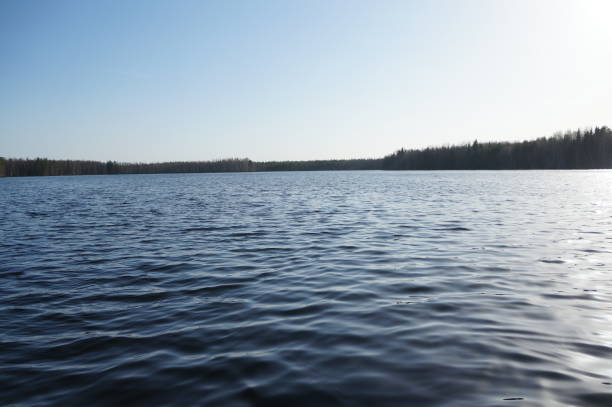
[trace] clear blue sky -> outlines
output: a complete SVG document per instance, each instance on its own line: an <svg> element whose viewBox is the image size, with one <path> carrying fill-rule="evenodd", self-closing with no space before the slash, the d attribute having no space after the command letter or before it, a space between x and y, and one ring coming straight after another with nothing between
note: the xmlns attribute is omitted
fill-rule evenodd
<svg viewBox="0 0 612 407"><path fill-rule="evenodd" d="M552 135L553 131L612 123L612 0L410 1L302 0L290 1L116 0L74 1L1 0L0 5L0 155L10 157L37 157L133 161L195 160L245 156L255 160L380 157L402 147L416 147L479 140L513 140Z"/></svg>

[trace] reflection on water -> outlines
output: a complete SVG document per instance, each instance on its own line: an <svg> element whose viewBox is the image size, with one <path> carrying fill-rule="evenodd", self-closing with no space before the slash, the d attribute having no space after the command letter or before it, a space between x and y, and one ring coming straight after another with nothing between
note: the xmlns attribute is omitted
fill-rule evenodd
<svg viewBox="0 0 612 407"><path fill-rule="evenodd" d="M612 405L612 233L612 171L509 171L505 172L346 172L207 174L0 179L1 252L0 259L0 401L22 405L158 405L429 405L462 406Z"/></svg>

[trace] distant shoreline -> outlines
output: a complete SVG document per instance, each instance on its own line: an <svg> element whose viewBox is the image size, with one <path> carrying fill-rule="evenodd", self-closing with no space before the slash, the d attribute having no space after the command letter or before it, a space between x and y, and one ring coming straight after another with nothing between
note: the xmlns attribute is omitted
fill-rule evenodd
<svg viewBox="0 0 612 407"><path fill-rule="evenodd" d="M469 144L408 150L401 149L383 158L373 159L356 159L255 162L247 158L236 158L208 161L145 163L122 163L114 161L105 162L84 160L53 160L44 158L24 159L0 157L0 177L54 176L71 175L163 174L168 173L214 173L247 172L308 171L378 170L493 170L566 169L612 169L612 130L604 125L593 129L571 131L556 134L552 137L520 142L474 142Z"/></svg>

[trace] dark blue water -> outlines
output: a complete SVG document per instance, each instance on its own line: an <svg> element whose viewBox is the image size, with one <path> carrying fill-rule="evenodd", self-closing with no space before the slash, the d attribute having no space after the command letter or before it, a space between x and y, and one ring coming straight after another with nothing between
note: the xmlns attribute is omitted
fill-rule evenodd
<svg viewBox="0 0 612 407"><path fill-rule="evenodd" d="M501 406L612 405L612 171L533 171L529 172L322 172L106 176L0 179L0 404L24 406L70 405L347 406Z"/></svg>

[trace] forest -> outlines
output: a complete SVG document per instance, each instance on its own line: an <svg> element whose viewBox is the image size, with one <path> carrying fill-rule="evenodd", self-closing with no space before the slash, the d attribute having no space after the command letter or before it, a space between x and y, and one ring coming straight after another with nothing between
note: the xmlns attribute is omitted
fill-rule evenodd
<svg viewBox="0 0 612 407"><path fill-rule="evenodd" d="M254 162L246 158L235 158L211 161L147 163L124 163L112 161L54 160L42 158L28 159L0 158L0 177L76 175L142 174L165 173L201 173L224 172L280 171L355 170L490 170L513 169L593 169L612 168L612 130L604 125L593 129L569 131L529 141L515 142L474 142L462 145L431 147L423 149L401 149L381 159L362 159Z"/></svg>
<svg viewBox="0 0 612 407"><path fill-rule="evenodd" d="M45 176L68 175L94 175L127 174L179 173L229 172L238 172L255 171L254 163L247 159L228 159L212 161L186 162L140 163L123 163L112 161L104 162L76 160L53 160L41 158L31 159L8 159L0 158L0 176Z"/></svg>
<svg viewBox="0 0 612 407"><path fill-rule="evenodd" d="M281 161L259 162L255 163L256 171L318 171L341 170L380 170L382 167L382 159L347 159L343 160L321 160L299 161Z"/></svg>
<svg viewBox="0 0 612 407"><path fill-rule="evenodd" d="M470 144L406 150L401 149L383 158L382 169L389 170L469 170L488 169L492 170L509 169L593 169L612 168L612 131L606 126L585 130L570 131L555 134L551 137L519 142L492 142L480 143L476 141Z"/></svg>
<svg viewBox="0 0 612 407"><path fill-rule="evenodd" d="M304 171L327 170L358 170L381 169L382 159L323 160L301 161L284 161L254 162L246 158L242 159L236 158L211 161L182 162L144 163L123 163L112 161L105 162L74 160L52 160L43 158L29 159L7 159L0 157L0 176L10 177L25 176L89 175L132 174L177 173L249 172L256 171Z"/></svg>

